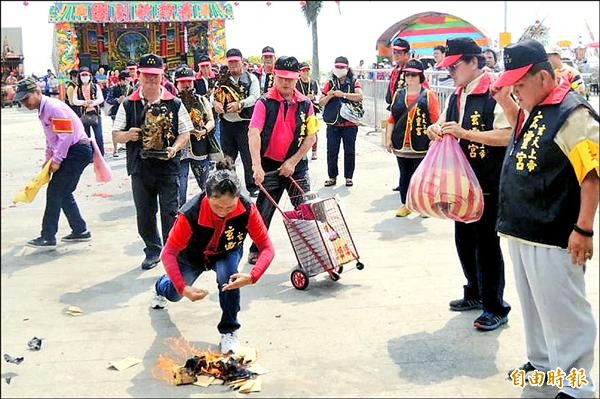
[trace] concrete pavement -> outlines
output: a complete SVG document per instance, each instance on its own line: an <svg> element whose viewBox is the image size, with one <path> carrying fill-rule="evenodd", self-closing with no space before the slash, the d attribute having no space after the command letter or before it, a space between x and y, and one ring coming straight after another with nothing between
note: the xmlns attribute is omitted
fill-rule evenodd
<svg viewBox="0 0 600 399"><path fill-rule="evenodd" d="M457 313L448 310L448 301L461 297L464 280L454 246L452 222L413 215L402 219L394 217L400 196L391 190L398 178L396 160L381 147L379 135L364 135L370 128L361 128L357 142L357 164L353 187L323 188L326 172L324 129L319 136L319 159L310 163L312 184L322 197L338 195L365 269L360 271L348 266L337 283L321 274L311 280L308 291L295 290L289 280L296 260L279 214L274 217L270 232L276 248L276 259L257 285L242 289L241 342L259 350L259 363L271 371L263 377L262 391L251 396L261 397L520 397L523 393L506 379L507 370L526 362L522 317L506 243L502 242L506 265L505 299L513 306L508 325L487 333L475 331L471 323L480 314L476 311ZM220 338L216 328L220 315L215 277L211 272L201 276L195 285L210 290L210 296L197 304L184 300L160 311L149 309L153 283L164 269L140 270L143 244L137 233L133 201L123 153L120 158L106 157L116 176L109 184L96 184L92 166L85 170L75 196L94 238L88 243L60 244L55 252L38 253L23 246L39 233L45 201L44 188L33 203L10 207L13 196L39 171L44 155L44 138L36 113L13 109L2 109L2 143L1 352L26 358L19 366L2 361L2 397L240 397L226 387L171 386L152 377L151 371L159 355L169 351L164 339L182 336L201 349L217 347ZM598 238L596 234L594 255L587 272L587 294L598 322ZM121 372L107 369L107 362L129 356L140 358L142 363ZM40 352L27 351L26 342L34 336L45 338ZM77 318L64 313L66 306L80 306L85 313ZM104 117L106 148L110 154L110 119ZM62 215L58 238L71 232ZM591 377L599 382L598 357ZM189 197L198 191L195 182L190 180ZM282 202L285 209L292 208L287 199ZM3 379L12 375L10 385ZM526 392L533 397L540 392Z"/></svg>

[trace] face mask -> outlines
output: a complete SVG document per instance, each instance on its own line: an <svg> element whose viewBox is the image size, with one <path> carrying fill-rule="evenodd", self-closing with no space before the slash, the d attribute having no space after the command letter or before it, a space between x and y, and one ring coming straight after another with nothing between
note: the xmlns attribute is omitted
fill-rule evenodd
<svg viewBox="0 0 600 399"><path fill-rule="evenodd" d="M88 76L81 76L81 81L84 83L89 83L90 81L90 77Z"/></svg>
<svg viewBox="0 0 600 399"><path fill-rule="evenodd" d="M341 69L335 68L332 71L332 72L336 77L341 78L347 75L348 70L344 68Z"/></svg>

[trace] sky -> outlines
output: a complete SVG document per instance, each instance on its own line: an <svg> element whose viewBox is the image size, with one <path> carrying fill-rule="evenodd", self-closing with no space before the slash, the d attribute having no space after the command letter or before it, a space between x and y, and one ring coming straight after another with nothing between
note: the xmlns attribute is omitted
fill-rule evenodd
<svg viewBox="0 0 600 399"><path fill-rule="evenodd" d="M377 39L384 31L397 22L414 14L429 11L448 13L464 19L484 32L493 40L498 40L500 32L504 30L504 1L469 2L453 1L414 1L410 2L346 1L341 0L339 8L334 1L325 1L318 19L320 65L322 70L331 68L335 57L345 55L352 66L357 65L361 58L368 65L375 61ZM272 1L269 7L266 1L238 1L238 6L233 5L234 19L226 22L227 47L238 47L245 56L259 55L262 48L267 45L274 47L277 55L293 55L302 61L312 59L312 35L301 11L299 1ZM599 1L540 2L530 1L507 1L507 30L512 33L513 40L517 40L528 25L533 24L537 18L550 28L550 41L569 40L576 42L581 35L585 44L592 41L586 27L586 21L593 32L595 42L599 40ZM51 65L53 34L53 25L48 22L48 12L53 1L30 1L26 7L22 1L1 1L1 27L22 27L26 74L44 74Z"/></svg>

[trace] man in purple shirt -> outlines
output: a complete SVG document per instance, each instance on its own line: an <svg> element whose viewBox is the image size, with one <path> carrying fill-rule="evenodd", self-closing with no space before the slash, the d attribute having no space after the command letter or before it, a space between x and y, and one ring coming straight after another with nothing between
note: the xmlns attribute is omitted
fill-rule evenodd
<svg viewBox="0 0 600 399"><path fill-rule="evenodd" d="M41 91L34 80L30 78L26 78L18 82L16 91L15 100L20 102L29 110L38 110L46 138L46 162L51 161L52 178L48 184L45 213L43 219L40 237L29 241L26 245L37 248L56 248L56 237L61 208L64 213L72 230L71 234L62 237L62 241L68 242L89 241L91 237L73 196L81 175L86 166L92 161L92 148L85 132L81 120L67 104L62 101L42 95Z"/></svg>

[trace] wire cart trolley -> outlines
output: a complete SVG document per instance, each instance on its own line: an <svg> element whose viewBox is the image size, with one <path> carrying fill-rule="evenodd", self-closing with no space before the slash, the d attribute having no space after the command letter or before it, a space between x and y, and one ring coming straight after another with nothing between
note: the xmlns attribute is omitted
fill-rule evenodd
<svg viewBox="0 0 600 399"><path fill-rule="evenodd" d="M297 181L290 177L292 184L301 193L303 202L291 211L283 211L262 185L258 185L268 200L277 208L282 215L285 227L299 265L291 273L290 278L293 286L299 290L305 290L309 284L309 278L325 271L333 281L338 281L345 265L356 260L356 268L361 271L364 267L353 240L337 200L333 197L322 199L318 197L316 193L306 192L301 188Z"/></svg>

